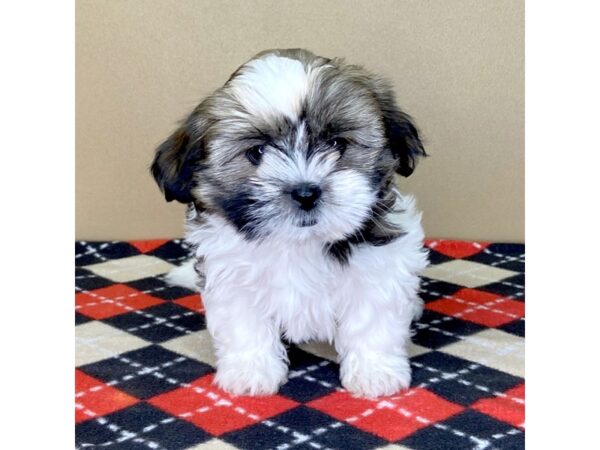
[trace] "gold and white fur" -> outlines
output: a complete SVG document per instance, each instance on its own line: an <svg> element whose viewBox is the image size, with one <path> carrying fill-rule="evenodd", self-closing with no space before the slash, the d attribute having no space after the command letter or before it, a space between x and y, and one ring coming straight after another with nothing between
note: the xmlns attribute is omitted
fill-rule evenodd
<svg viewBox="0 0 600 450"><path fill-rule="evenodd" d="M189 205L185 240L193 247L193 258L167 275L167 282L201 291L207 323L216 353L216 384L234 394L262 395L275 393L286 379L288 361L282 338L295 343L317 340L333 343L339 355L341 384L355 395L370 397L389 395L410 385L411 373L406 347L410 340L410 323L420 314L419 273L428 265L420 214L412 197L400 193L394 183L394 172L407 176L413 171L416 158L424 154L418 135L408 116L398 109L388 84L358 67L320 57L302 50L280 50L262 53L236 71L229 81L196 109L185 122L157 151L152 171L168 200L175 199ZM316 204L301 208L289 198L289 191L302 182L321 187ZM260 128L259 136L249 134Z"/></svg>

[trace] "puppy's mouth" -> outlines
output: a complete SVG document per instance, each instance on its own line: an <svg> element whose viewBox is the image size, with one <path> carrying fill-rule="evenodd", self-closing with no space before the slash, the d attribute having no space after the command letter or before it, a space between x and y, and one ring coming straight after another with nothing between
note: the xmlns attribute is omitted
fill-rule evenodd
<svg viewBox="0 0 600 450"><path fill-rule="evenodd" d="M306 227L310 227L316 225L317 221L317 219L313 217L306 217L299 220L297 225L302 228Z"/></svg>

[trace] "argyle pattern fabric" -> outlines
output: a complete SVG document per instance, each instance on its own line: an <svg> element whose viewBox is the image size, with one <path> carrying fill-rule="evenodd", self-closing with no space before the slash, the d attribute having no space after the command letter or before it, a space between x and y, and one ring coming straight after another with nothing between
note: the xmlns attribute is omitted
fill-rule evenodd
<svg viewBox="0 0 600 450"><path fill-rule="evenodd" d="M181 240L150 240L146 241L76 242L75 332L76 336L75 401L75 446L79 449L155 449L159 450L282 449L524 449L524 245L428 239L431 265L424 271L421 294L426 306L422 318L413 325L415 335L410 350L413 379L410 389L373 400L353 397L341 387L335 353L329 344L288 345L290 364L289 380L276 395L264 397L234 397L212 385L215 361L199 294L164 283L164 274L187 258L188 250Z"/></svg>

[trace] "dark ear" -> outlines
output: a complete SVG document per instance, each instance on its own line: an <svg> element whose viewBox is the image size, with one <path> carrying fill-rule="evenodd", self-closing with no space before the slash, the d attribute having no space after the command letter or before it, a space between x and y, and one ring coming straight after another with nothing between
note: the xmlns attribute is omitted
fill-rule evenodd
<svg viewBox="0 0 600 450"><path fill-rule="evenodd" d="M177 130L163 143L157 148L154 160L150 169L153 176L160 188L164 193L165 197L168 202L176 200L182 203L190 203L194 201L191 191L194 186L194 174L197 169L201 154L201 149L198 143L194 143L188 131L188 127L184 125Z"/></svg>
<svg viewBox="0 0 600 450"><path fill-rule="evenodd" d="M396 104L395 98L391 88L385 84L377 86L376 91L376 95L382 112L384 128L390 149L397 162L396 172L405 177L410 176L415 169L418 159L427 155L425 151L417 129L409 115L401 111Z"/></svg>

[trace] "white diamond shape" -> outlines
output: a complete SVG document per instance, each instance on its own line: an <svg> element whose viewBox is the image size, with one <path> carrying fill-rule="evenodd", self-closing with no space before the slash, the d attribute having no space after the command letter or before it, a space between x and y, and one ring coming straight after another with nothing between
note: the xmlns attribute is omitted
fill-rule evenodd
<svg viewBox="0 0 600 450"><path fill-rule="evenodd" d="M330 344L326 342L318 341L310 341L302 344L298 344L298 347L303 350L319 357L330 361L337 362L338 360L338 356L337 352L334 347Z"/></svg>
<svg viewBox="0 0 600 450"><path fill-rule="evenodd" d="M394 444L389 444L389 445L382 447L377 448L376 450L412 450L408 447L402 446Z"/></svg>
<svg viewBox="0 0 600 450"><path fill-rule="evenodd" d="M213 438L212 440L205 442L189 448L186 450L238 450L238 447L235 447L216 438Z"/></svg>
<svg viewBox="0 0 600 450"><path fill-rule="evenodd" d="M146 341L121 330L98 321L93 321L75 327L76 343L76 367L95 362L121 354L126 352L144 347L150 344Z"/></svg>
<svg viewBox="0 0 600 450"><path fill-rule="evenodd" d="M203 362L214 367L216 363L214 352L211 339L208 330L202 330L179 337L170 340L159 345L167 349L183 355L189 358Z"/></svg>
<svg viewBox="0 0 600 450"><path fill-rule="evenodd" d="M444 263L430 266L423 271L422 275L428 278L439 280L471 288L499 281L518 274L518 272L516 272L466 260L455 260Z"/></svg>
<svg viewBox="0 0 600 450"><path fill-rule="evenodd" d="M137 255L135 256L112 260L100 263L84 266L84 268L102 277L118 282L126 282L162 274L171 270L175 266L157 257L146 255Z"/></svg>
<svg viewBox="0 0 600 450"><path fill-rule="evenodd" d="M334 346L326 342L318 341L311 341L306 343L298 344L299 348L318 357L334 362L338 362L339 358ZM407 351L409 358L417 356L431 351L432 350L413 343L409 342L407 346Z"/></svg>
<svg viewBox="0 0 600 450"><path fill-rule="evenodd" d="M437 350L487 366L520 377L525 377L524 364L524 339L497 329L488 329L470 336L466 339L453 343Z"/></svg>

